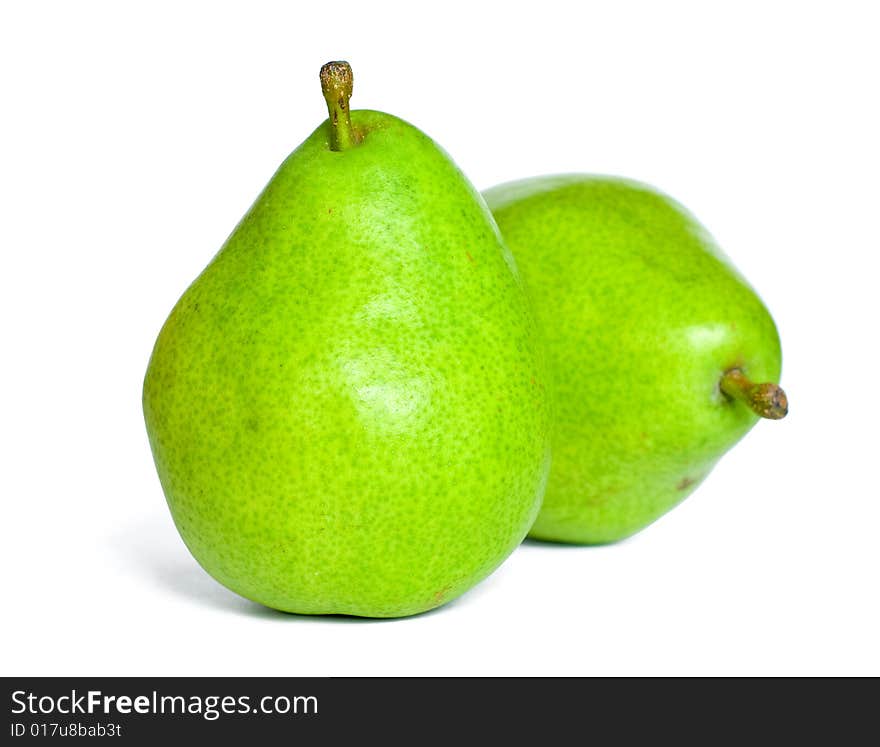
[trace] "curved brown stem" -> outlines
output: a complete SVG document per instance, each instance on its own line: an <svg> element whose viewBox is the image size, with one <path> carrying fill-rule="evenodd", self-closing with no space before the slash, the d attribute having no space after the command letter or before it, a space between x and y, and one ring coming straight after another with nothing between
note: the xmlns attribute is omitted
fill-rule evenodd
<svg viewBox="0 0 880 747"><path fill-rule="evenodd" d="M740 369L734 368L725 373L720 382L721 391L731 398L736 399L746 404L755 414L768 419L782 419L788 412L788 403L786 394L777 384L769 382L755 384L745 376Z"/></svg>

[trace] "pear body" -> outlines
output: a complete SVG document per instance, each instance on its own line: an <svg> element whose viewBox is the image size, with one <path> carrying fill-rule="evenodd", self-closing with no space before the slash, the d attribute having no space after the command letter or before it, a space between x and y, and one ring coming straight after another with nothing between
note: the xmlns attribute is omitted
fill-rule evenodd
<svg viewBox="0 0 880 747"><path fill-rule="evenodd" d="M759 419L744 403L730 399L718 389L723 372L736 366L754 381L778 381L782 359L777 329L765 306L693 216L670 198L645 185L616 178L583 174L530 179L494 187L484 195L515 258L545 341L551 399L554 409L553 464L541 512L530 534L538 539L595 545L620 540L650 524L693 491L717 462Z"/></svg>
<svg viewBox="0 0 880 747"><path fill-rule="evenodd" d="M245 597L282 611L392 617L416 614L453 599L488 575L522 540L537 515L549 465L549 425L542 366L523 289L485 203L445 153L423 133L399 119L379 112L353 111L352 122L364 141L346 151L330 151L326 122L287 158L216 256L180 299L158 336L144 381L143 406L153 455L175 524L192 554L214 578Z"/></svg>

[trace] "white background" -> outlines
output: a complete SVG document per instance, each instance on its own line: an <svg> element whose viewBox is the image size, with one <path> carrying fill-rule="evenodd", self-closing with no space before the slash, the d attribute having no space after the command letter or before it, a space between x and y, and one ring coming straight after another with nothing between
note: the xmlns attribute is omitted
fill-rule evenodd
<svg viewBox="0 0 880 747"><path fill-rule="evenodd" d="M880 223L877 23L870 3L478 2L186 3L5 3L0 18L0 240L2 496L3 674L345 675L373 674L880 674L878 430L878 262ZM487 581L451 605L417 618L384 622L282 615L240 599L210 579L187 553L173 526L153 467L141 415L140 384L155 336L175 300L215 252L282 159L326 116L317 78L320 64L336 57L352 61L356 79L354 106L389 111L416 123L447 149L479 188L522 176L563 171L618 173L655 184L690 206L761 293L782 331L790 418L758 425L687 502L627 543L594 549L525 544Z"/></svg>

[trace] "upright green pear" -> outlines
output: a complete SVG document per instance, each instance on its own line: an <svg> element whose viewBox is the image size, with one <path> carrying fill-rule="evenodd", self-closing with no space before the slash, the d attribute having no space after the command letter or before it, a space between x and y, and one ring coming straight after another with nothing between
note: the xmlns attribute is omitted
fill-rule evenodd
<svg viewBox="0 0 880 747"><path fill-rule="evenodd" d="M286 612L392 617L419 613L454 599L493 571L525 536L538 512L549 463L549 422L540 354L521 284L486 204L446 154L420 130L393 116L373 111L348 111L353 78L347 63L327 63L320 76L331 117L285 160L218 254L179 300L158 336L144 381L143 409L155 463L176 527L195 558L216 580L249 599Z"/></svg>
<svg viewBox="0 0 880 747"><path fill-rule="evenodd" d="M647 186L611 177L569 175L529 179L495 187L484 195L515 258L545 338L551 399L556 411L552 467L543 507L530 536L553 541L593 544L617 541L639 531L681 501L699 485L722 455L753 426L760 417L780 418L788 411L785 395L775 383L780 375L781 356L778 332L765 306L698 222L679 203Z"/></svg>

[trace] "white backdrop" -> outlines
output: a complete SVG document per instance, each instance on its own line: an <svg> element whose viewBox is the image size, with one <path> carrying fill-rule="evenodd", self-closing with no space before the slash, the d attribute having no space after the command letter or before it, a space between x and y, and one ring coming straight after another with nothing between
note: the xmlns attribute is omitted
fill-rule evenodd
<svg viewBox="0 0 880 747"><path fill-rule="evenodd" d="M486 2L182 3L5 3L0 14L0 299L3 330L0 388L3 598L2 674L346 675L379 674L880 674L878 419L878 152L877 29L871 3L701 2ZM764 297L780 328L791 414L784 422L760 423L683 505L627 543L594 549L525 544L487 581L451 605L417 618L384 622L280 615L242 600L207 577L185 550L171 522L152 463L141 415L141 381L155 336L177 297L213 255L279 163L326 115L316 76L321 63L338 57L352 61L356 79L354 107L391 111L424 129L451 154L479 188L522 176L561 171L611 172L653 183L690 207Z"/></svg>

